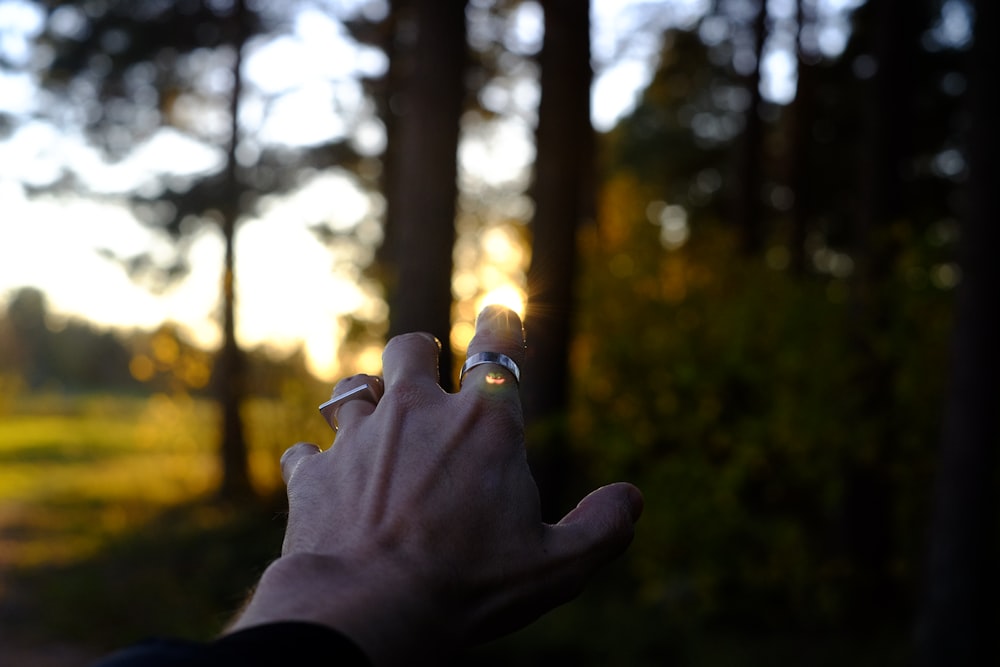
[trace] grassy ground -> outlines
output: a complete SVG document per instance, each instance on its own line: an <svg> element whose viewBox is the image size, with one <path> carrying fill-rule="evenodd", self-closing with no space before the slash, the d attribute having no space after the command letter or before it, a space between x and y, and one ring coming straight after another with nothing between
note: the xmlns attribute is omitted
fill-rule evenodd
<svg viewBox="0 0 1000 667"><path fill-rule="evenodd" d="M278 553L283 525L283 507L276 464L278 453L297 437L275 433L274 424L295 421L274 406L260 401L246 408L252 434L252 466L261 500L248 506L230 507L212 499L219 472L213 448L216 421L211 403L184 397L47 396L22 399L0 416L0 657L18 655L17 664L74 664L65 657L87 655L156 633L198 638L213 635L239 605L263 564ZM298 437L319 438L323 432L317 428ZM272 425L270 430L251 428L264 419ZM34 650L35 660L24 657Z"/></svg>

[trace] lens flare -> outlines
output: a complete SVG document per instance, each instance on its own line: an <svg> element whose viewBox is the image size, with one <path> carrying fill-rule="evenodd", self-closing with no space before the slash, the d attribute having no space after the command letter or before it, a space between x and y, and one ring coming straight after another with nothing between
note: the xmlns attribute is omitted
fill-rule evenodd
<svg viewBox="0 0 1000 667"><path fill-rule="evenodd" d="M524 318L525 304L525 294L520 288L513 284L506 284L495 288L486 293L478 300L476 308L477 312L490 305L501 305L517 313L520 317Z"/></svg>

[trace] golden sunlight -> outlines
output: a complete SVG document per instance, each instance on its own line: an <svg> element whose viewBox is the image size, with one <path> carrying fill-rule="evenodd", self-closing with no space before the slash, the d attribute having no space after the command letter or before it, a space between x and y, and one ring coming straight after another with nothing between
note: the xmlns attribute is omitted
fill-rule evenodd
<svg viewBox="0 0 1000 667"><path fill-rule="evenodd" d="M480 240L481 246L487 257L490 264L507 269L518 267L523 261L524 251L519 240L510 226L491 228L485 231Z"/></svg>
<svg viewBox="0 0 1000 667"><path fill-rule="evenodd" d="M450 334L450 344L453 350L458 353L464 353L475 332L474 326L471 322L465 321L461 321L453 324Z"/></svg>
<svg viewBox="0 0 1000 667"><path fill-rule="evenodd" d="M458 304L457 313L457 320L452 327L450 334L450 344L453 350L459 353L464 353L475 332L474 320L480 311L488 305L500 305L517 312L520 317L524 317L526 298L523 290L512 283L505 283L486 292L476 299L474 308L471 312L468 307L470 302L464 304Z"/></svg>
<svg viewBox="0 0 1000 667"><path fill-rule="evenodd" d="M372 374L376 375L381 374L382 362L382 349L380 346L368 345L361 350L356 359L356 365L358 372Z"/></svg>
<svg viewBox="0 0 1000 667"><path fill-rule="evenodd" d="M477 301L477 305L476 309L477 313L487 306L492 305L500 305L516 312L520 317L524 317L526 299L524 291L519 287L511 283L496 287L483 295Z"/></svg>

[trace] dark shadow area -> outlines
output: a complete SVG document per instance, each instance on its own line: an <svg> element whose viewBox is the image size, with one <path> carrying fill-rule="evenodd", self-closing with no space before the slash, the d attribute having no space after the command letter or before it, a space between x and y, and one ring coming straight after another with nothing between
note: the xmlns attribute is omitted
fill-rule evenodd
<svg viewBox="0 0 1000 667"><path fill-rule="evenodd" d="M806 627L790 614L765 621L750 614L737 619L704 621L674 617L677 612L649 604L636 604L635 579L628 574L628 560L612 565L575 601L557 609L520 632L465 653L452 663L456 665L544 667L555 664L689 667L771 667L778 665L793 667L901 667L912 664L909 621L905 618L888 619L879 627L858 631L833 625Z"/></svg>
<svg viewBox="0 0 1000 667"><path fill-rule="evenodd" d="M285 514L284 497L274 497L241 507L199 500L173 508L112 543L110 547L89 559L66 566L9 570L9 589L0 601L0 625L22 645L79 644L100 653L151 636L173 636L205 640L218 632L242 603L264 566L279 555Z"/></svg>

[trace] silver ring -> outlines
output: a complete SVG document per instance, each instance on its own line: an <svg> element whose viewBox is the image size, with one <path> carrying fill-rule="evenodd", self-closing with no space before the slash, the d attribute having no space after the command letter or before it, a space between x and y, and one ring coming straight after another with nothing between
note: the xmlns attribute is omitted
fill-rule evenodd
<svg viewBox="0 0 1000 667"><path fill-rule="evenodd" d="M499 365L507 370L513 375L516 382L519 383L520 377L520 370L515 361L506 355L495 352L479 352L468 357L463 366L460 373L459 386L461 387L465 374L471 369L476 366L489 363Z"/></svg>
<svg viewBox="0 0 1000 667"><path fill-rule="evenodd" d="M319 406L319 411L334 430L338 428L336 417L337 409L341 404L350 400L359 399L369 400L369 396L361 395L365 390L369 391L371 402L377 405L378 401L378 397L374 389L367 383L363 384L335 395Z"/></svg>

